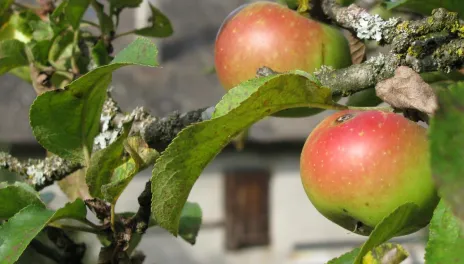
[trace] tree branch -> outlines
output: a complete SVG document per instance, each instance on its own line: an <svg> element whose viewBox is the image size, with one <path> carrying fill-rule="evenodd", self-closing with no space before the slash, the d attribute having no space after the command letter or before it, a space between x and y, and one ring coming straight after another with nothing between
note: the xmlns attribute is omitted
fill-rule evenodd
<svg viewBox="0 0 464 264"><path fill-rule="evenodd" d="M182 129L191 124L202 121L210 119L212 114L214 110L214 107L210 107L208 108L203 108L191 111L184 113L175 112L171 115L167 117L158 120L154 120L145 127L142 131L142 137L150 147L155 149L159 152L162 152Z"/></svg>
<svg viewBox="0 0 464 264"><path fill-rule="evenodd" d="M457 13L448 11L442 8L435 9L430 17L425 17L424 19L415 21L402 21L397 18L391 18L385 21L378 15L371 15L364 9L354 4L346 7L337 4L336 0L323 0L322 7L324 12L341 27L349 30L355 32L360 39L381 41L381 44L394 44L394 48L403 49L408 48L410 43L417 37L424 36L432 33L446 31L461 36L464 32L463 26L460 22Z"/></svg>
<svg viewBox="0 0 464 264"><path fill-rule="evenodd" d="M80 164L69 162L57 156L48 157L42 160L30 159L25 162L21 162L7 153L0 152L0 169L5 169L11 172L16 173L24 177L26 182L34 186L35 190L40 190L50 185L54 182L62 179L71 173L81 168Z"/></svg>
<svg viewBox="0 0 464 264"><path fill-rule="evenodd" d="M337 4L335 0L323 0L323 11L342 27L355 32L359 38L369 40L376 40L383 44L391 44L391 52L385 55L381 54L361 64L355 65L342 69L335 70L325 67L314 73L323 85L332 88L334 94L339 94L346 96L365 89L374 87L378 82L393 76L396 69L400 66L407 66L419 73L437 71L449 72L462 67L464 63L464 25L460 23L456 13L447 11L441 8L433 11L432 16L416 21L401 21L395 18L385 21L377 15L371 15L365 10L355 5L344 7Z"/></svg>

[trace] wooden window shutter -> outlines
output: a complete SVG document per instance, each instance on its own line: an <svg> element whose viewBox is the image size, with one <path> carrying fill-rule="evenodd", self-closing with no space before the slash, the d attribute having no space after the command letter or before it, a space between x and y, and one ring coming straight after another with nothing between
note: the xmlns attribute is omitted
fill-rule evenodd
<svg viewBox="0 0 464 264"><path fill-rule="evenodd" d="M270 243L269 224L269 192L270 172L266 169L254 169L238 168L225 171L225 204L226 248L229 250L235 250L248 247L268 245Z"/></svg>

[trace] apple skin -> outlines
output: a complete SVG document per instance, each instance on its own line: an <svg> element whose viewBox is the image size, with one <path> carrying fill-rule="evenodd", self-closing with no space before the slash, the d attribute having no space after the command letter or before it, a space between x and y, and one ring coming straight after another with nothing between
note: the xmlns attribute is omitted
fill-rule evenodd
<svg viewBox="0 0 464 264"><path fill-rule="evenodd" d="M261 67L266 66L278 72L283 72L295 70L302 70L310 73L324 65L341 68L351 65L351 56L348 43L341 31L335 28L308 18L278 3L261 1L243 5L235 10L226 18L217 35L215 45L215 66L217 75L223 87L228 90L247 80L255 78L257 69ZM273 116L307 116L323 111L320 109L306 108L284 110Z"/></svg>
<svg viewBox="0 0 464 264"><path fill-rule="evenodd" d="M344 110L336 113L326 118L314 129L305 142L300 159L300 171L302 183L308 197L317 210L328 219L346 229L361 235L369 235L375 226L399 206L409 201L418 205L420 209L406 232L400 235L410 234L426 226L430 221L433 211L439 200L432 177L429 158L430 156L426 129L400 115L389 112Z"/></svg>

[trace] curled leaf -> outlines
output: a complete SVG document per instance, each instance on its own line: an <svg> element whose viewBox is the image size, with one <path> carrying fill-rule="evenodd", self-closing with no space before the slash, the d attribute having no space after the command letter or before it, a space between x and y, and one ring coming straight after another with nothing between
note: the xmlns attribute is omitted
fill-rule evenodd
<svg viewBox="0 0 464 264"><path fill-rule="evenodd" d="M408 252L400 245L398 244L385 243L377 247L366 254L363 258L362 264L399 264L409 256Z"/></svg>
<svg viewBox="0 0 464 264"><path fill-rule="evenodd" d="M437 107L437 99L432 87L423 80L420 75L410 68L405 66L401 66L396 69L394 77L380 82L376 86L376 93L379 98L396 108L405 109L412 108L432 115Z"/></svg>
<svg viewBox="0 0 464 264"><path fill-rule="evenodd" d="M366 46L362 40L361 40L356 36L351 33L350 32L347 38L349 43L349 46L353 64L359 64L363 62L366 58Z"/></svg>

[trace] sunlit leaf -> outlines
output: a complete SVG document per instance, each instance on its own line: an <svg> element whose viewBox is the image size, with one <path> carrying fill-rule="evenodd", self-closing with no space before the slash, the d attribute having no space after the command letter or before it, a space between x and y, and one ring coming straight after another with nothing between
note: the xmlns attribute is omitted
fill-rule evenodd
<svg viewBox="0 0 464 264"><path fill-rule="evenodd" d="M30 121L34 135L38 142L48 150L63 158L81 162L88 161L92 149L95 136L99 133L100 117L103 104L106 98L107 88L111 81L113 71L127 65L138 65L154 67L158 65L157 60L157 50L154 44L147 39L139 38L119 53L109 65L99 67L77 79L70 84L63 90L57 90L44 93L36 98L30 110Z"/></svg>
<svg viewBox="0 0 464 264"><path fill-rule="evenodd" d="M332 102L330 89L319 86L315 80L306 73L299 71L289 73L254 79L232 89L226 94L216 107L213 119L192 125L181 131L168 147L157 161L152 172L152 212L159 225L177 236L181 211L193 185L205 167L239 132L265 117L281 110L296 107L328 107Z"/></svg>

